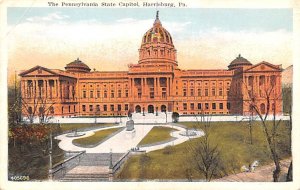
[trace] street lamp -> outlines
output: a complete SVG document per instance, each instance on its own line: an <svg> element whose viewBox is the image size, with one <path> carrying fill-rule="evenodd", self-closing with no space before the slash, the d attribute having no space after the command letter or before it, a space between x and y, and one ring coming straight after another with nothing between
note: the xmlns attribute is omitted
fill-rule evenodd
<svg viewBox="0 0 300 190"><path fill-rule="evenodd" d="M110 149L110 163L109 168L112 169L113 168L112 157L112 149Z"/></svg>
<svg viewBox="0 0 300 190"><path fill-rule="evenodd" d="M166 124L167 122L167 111L165 111L166 117Z"/></svg>
<svg viewBox="0 0 300 190"><path fill-rule="evenodd" d="M50 125L50 142L49 157L49 180L52 181L52 147L53 149L52 144L52 128Z"/></svg>

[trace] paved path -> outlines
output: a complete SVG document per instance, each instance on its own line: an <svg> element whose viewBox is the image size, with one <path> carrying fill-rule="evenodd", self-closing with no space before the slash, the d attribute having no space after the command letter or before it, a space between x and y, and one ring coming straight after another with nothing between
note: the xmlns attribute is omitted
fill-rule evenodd
<svg viewBox="0 0 300 190"><path fill-rule="evenodd" d="M186 132L186 129L183 128L178 126L172 125L164 125L165 127L169 127L178 130L178 131L171 132L171 136L177 138L172 141L170 141L166 143L161 144L147 147L143 147L139 149L148 152L160 149L162 149L167 146L171 145L171 146L180 144L186 141L187 141L192 138L196 138L200 137L204 135L204 132L202 131L197 131L195 136L191 136L189 137L180 135L180 133L182 133Z"/></svg>
<svg viewBox="0 0 300 190"><path fill-rule="evenodd" d="M256 168L257 169L253 172L245 172L227 176L219 179L214 180L214 181L223 182L272 182L273 180L273 171L275 167L274 164L271 164L263 166ZM285 181L286 176L291 159L286 159L281 161L281 174L280 181Z"/></svg>
<svg viewBox="0 0 300 190"><path fill-rule="evenodd" d="M113 153L124 153L132 148L137 146L140 141L145 137L154 126L155 125L135 125L135 133L133 133L123 130L117 134L108 139L99 145L93 148L85 148L76 146L72 142L74 139L83 138L93 135L95 131L98 131L113 128L118 128L121 126L115 126L87 131L85 135L80 137L67 137L66 134L60 135L55 138L61 141L58 144L60 148L66 151L81 151L85 150L88 153L109 153L111 148ZM164 148L165 146L172 145L176 145L184 142L190 139L185 136L178 134L187 130L178 126L174 126L170 124L168 125L158 125L161 126L173 128L179 130L175 132L171 132L171 136L176 137L176 139L172 141L157 145L146 147L139 149L147 152ZM195 138L199 137L204 135L202 131L198 131L196 136L192 137Z"/></svg>

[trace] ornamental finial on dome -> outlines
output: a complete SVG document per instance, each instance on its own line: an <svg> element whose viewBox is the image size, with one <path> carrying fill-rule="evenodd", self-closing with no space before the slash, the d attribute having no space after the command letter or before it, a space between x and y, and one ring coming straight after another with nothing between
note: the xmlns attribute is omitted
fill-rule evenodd
<svg viewBox="0 0 300 190"><path fill-rule="evenodd" d="M159 11L156 11L156 18L154 24L155 25L161 25L161 23L159 19Z"/></svg>

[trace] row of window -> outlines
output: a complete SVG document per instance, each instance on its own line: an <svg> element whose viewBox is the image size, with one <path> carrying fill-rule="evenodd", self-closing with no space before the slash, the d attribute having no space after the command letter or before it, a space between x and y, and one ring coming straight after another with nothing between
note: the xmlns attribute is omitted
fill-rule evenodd
<svg viewBox="0 0 300 190"><path fill-rule="evenodd" d="M94 86L93 84L87 85L89 84L83 84L82 86L83 88L90 87L88 88L93 88ZM102 85L101 83L101 87L104 86L102 87L106 88L110 85L107 84L104 84ZM100 88L100 84L96 84L98 85L94 85L98 88ZM114 86L114 84L112 84L109 86L113 88ZM125 88L128 88L128 86L129 85L125 84ZM121 86L121 84L116 85L118 86L119 89Z"/></svg>
<svg viewBox="0 0 300 190"><path fill-rule="evenodd" d="M200 103L194 104L196 103L190 103L189 105L189 109L192 110L196 110L194 109L200 110L204 110L202 109L207 110L211 109L213 110L217 109L217 105L218 107L218 109L223 110L224 108L224 104L222 103ZM188 110L188 105L187 103L183 103L183 110ZM230 109L230 105L229 101L226 105L226 107L229 111ZM197 106L196 108L194 107Z"/></svg>
<svg viewBox="0 0 300 190"><path fill-rule="evenodd" d="M192 96L210 96L208 95L213 96L222 96L224 95L223 90L223 88L219 88L217 93L216 89L217 90L216 88L212 88L210 93L209 94L209 89L207 88L204 89L204 94L201 88L197 89L197 94L195 94L195 90L192 88L191 90L190 88L190 92L189 95ZM187 89L183 89L183 96L188 96L187 91ZM229 86L226 90L226 93L228 96L229 92Z"/></svg>
<svg viewBox="0 0 300 190"><path fill-rule="evenodd" d="M196 86L196 82L198 86L201 86L203 82L206 87L207 85L208 87L209 83L214 86L215 86L217 82L213 81L210 82L206 81L205 82L201 81L185 81L184 79L183 84L183 86L186 86L188 83L190 86L194 86L194 82ZM228 80L226 83L227 87L228 85L229 87L230 83ZM223 84L223 82L219 82L219 86L222 86ZM176 83L177 85L177 80ZM225 85L225 82L224 83Z"/></svg>
<svg viewBox="0 0 300 190"><path fill-rule="evenodd" d="M100 105L90 105L88 106L89 112L95 112L93 111L97 112L104 111L128 111L129 109L128 103L123 106L120 104L118 104L115 108L115 105L114 104L108 105L104 104L101 109ZM82 105L82 111L85 112L87 111L87 105ZM109 110L108 110L108 106L109 106ZM123 109L121 108L123 107Z"/></svg>
<svg viewBox="0 0 300 190"><path fill-rule="evenodd" d="M96 95L92 89L90 92L89 90L89 98L100 98L101 96L101 92L100 90L96 91ZM113 90L111 90L110 93L110 98L115 98L115 91ZM122 96L122 91L120 90L118 90L116 95L117 95L116 97L121 98ZM108 98L108 94L107 90L104 90L103 97L104 98ZM87 91L83 91L82 96L83 98L87 98ZM125 90L125 97L127 98L129 95L129 91L127 90Z"/></svg>

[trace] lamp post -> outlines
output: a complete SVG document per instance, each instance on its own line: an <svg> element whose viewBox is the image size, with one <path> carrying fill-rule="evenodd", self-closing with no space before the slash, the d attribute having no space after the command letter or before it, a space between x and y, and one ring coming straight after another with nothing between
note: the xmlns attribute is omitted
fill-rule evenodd
<svg viewBox="0 0 300 190"><path fill-rule="evenodd" d="M50 142L49 157L49 180L52 181L52 147L53 149L52 144L52 128L50 125Z"/></svg>
<svg viewBox="0 0 300 190"><path fill-rule="evenodd" d="M165 111L166 117L166 124L167 122L167 111Z"/></svg>
<svg viewBox="0 0 300 190"><path fill-rule="evenodd" d="M112 169L113 168L112 157L112 149L110 149L110 163L109 168Z"/></svg>
<svg viewBox="0 0 300 190"><path fill-rule="evenodd" d="M145 116L145 107L143 107L143 116Z"/></svg>

